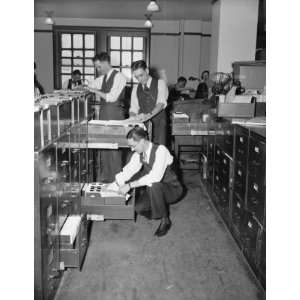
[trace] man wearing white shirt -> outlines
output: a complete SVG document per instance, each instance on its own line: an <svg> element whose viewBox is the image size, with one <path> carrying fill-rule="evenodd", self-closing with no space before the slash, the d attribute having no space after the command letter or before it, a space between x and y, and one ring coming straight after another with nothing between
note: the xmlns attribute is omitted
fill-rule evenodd
<svg viewBox="0 0 300 300"><path fill-rule="evenodd" d="M120 173L116 174L115 178L115 182L119 187L120 192L126 194L132 188L145 187L144 192L137 200L135 210L139 213L149 218L157 219L161 219L161 223L155 233L158 237L165 235L171 227L171 223L168 210L169 204L176 202L182 194L182 188L173 169L173 157L165 146L151 143L147 137L147 132L136 125L127 135L128 143L131 148L134 152L130 160ZM149 213L151 211L151 218Z"/></svg>
<svg viewBox="0 0 300 300"><path fill-rule="evenodd" d="M153 142L162 145L166 145L166 116L165 109L167 105L168 89L164 80L151 77L145 61L141 60L133 62L132 67L133 74L140 84L134 86L131 96L131 104L129 112L131 117L134 117L138 120L143 121L151 119L152 123L152 138Z"/></svg>
<svg viewBox="0 0 300 300"><path fill-rule="evenodd" d="M122 106L122 102L124 99L125 93L126 79L124 75L118 71L113 69L110 63L110 57L107 53L103 52L94 57L93 61L96 69L100 71L102 75L89 84L88 90L92 92L100 99L100 109L99 120L121 120L125 118L124 114L124 110ZM121 152L117 150L101 150L100 171L99 181L106 182L110 182L114 179L114 175L121 170L122 162Z"/></svg>

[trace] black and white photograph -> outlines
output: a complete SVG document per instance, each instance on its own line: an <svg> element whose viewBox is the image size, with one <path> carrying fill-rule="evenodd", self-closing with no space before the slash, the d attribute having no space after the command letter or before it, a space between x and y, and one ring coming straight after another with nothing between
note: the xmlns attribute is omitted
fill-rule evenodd
<svg viewBox="0 0 300 300"><path fill-rule="evenodd" d="M3 137L3 177L10 184L3 183L3 229L11 239L3 238L4 260L4 280L10 279L1 299L67 300L251 300L298 299L297 291L299 252L299 202L298 184L299 161L299 108L292 101L298 102L298 81L297 8L280 1L279 11L275 12L275 4L265 0L32 0L23 6L11 3L15 16L7 15L2 27L5 33L3 47L3 58L9 70L1 72L13 86L2 84L9 96L2 96L4 118L2 128L8 131ZM295 75L287 68L295 69Z"/></svg>
<svg viewBox="0 0 300 300"><path fill-rule="evenodd" d="M266 233L265 169L266 161L266 6L264 0L198 0L124 1L35 0L34 55L34 212L35 240L34 251L35 299L80 300L119 300L123 299L142 300L205 300L258 300L265 299Z"/></svg>

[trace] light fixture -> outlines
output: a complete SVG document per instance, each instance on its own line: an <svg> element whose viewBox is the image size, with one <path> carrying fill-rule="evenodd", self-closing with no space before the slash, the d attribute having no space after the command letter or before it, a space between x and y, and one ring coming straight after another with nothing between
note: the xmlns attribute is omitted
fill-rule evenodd
<svg viewBox="0 0 300 300"><path fill-rule="evenodd" d="M151 17L153 15L149 14L145 14L146 18L146 20L144 24L145 27L152 28L153 26L153 22L152 24Z"/></svg>
<svg viewBox="0 0 300 300"><path fill-rule="evenodd" d="M53 25L54 24L53 15L53 11L47 11L45 12L46 14L45 24L49 25Z"/></svg>
<svg viewBox="0 0 300 300"><path fill-rule="evenodd" d="M151 0L147 7L147 11L156 12L160 10L160 9L157 3L156 4L156 0Z"/></svg>

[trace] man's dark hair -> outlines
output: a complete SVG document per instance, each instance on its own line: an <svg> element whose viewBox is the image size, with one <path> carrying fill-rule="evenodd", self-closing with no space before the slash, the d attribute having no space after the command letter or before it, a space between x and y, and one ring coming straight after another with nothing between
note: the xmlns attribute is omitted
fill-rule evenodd
<svg viewBox="0 0 300 300"><path fill-rule="evenodd" d="M73 71L72 74L73 75L80 75L81 77L81 73L80 70L77 69Z"/></svg>
<svg viewBox="0 0 300 300"><path fill-rule="evenodd" d="M201 79L203 79L205 73L207 73L209 76L209 71L208 70L204 70L201 74Z"/></svg>
<svg viewBox="0 0 300 300"><path fill-rule="evenodd" d="M110 63L111 60L109 55L107 54L109 53L103 52L99 53L101 54L96 54L93 59L93 63L94 62L98 60L101 62L102 62L106 61Z"/></svg>
<svg viewBox="0 0 300 300"><path fill-rule="evenodd" d="M140 60L133 62L131 66L132 71L134 71L140 68L144 69L145 70L147 69L147 65L145 61L143 60Z"/></svg>
<svg viewBox="0 0 300 300"><path fill-rule="evenodd" d="M187 80L185 77L181 76L177 79L177 82L185 82L186 84Z"/></svg>
<svg viewBox="0 0 300 300"><path fill-rule="evenodd" d="M137 125L135 127L128 132L126 138L129 139L133 139L133 140L138 142L142 139L144 139L148 140L148 135L147 131L146 131L142 128Z"/></svg>

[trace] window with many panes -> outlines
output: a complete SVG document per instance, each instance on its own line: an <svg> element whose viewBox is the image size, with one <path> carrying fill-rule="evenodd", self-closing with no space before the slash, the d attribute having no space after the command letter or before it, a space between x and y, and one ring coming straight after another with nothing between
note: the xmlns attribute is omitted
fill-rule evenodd
<svg viewBox="0 0 300 300"><path fill-rule="evenodd" d="M89 81L93 80L95 76L95 71L92 60L95 55L95 34L87 33L61 33L60 36L61 41L60 58L60 70L59 74L61 87L65 81L71 79L71 73L75 70L79 70L82 74L82 79Z"/></svg>
<svg viewBox="0 0 300 300"><path fill-rule="evenodd" d="M133 77L131 71L131 63L137 60L144 59L148 65L149 62L150 30L145 28L124 28L116 27L112 28L104 27L60 26L54 25L53 29L54 47L54 85L55 89L60 89L65 81L71 78L71 72L77 69L82 72L82 78L89 81L94 79L97 75L92 60L96 53L106 52L110 53L112 66L123 73L127 79L127 84L130 86L137 82Z"/></svg>
<svg viewBox="0 0 300 300"><path fill-rule="evenodd" d="M114 35L108 37L109 41L108 40L108 45L109 53L111 57L111 63L114 68L122 72L126 78L129 85L137 83L136 79L132 76L131 67L132 62L143 59L145 59L145 38L142 36L122 36Z"/></svg>

